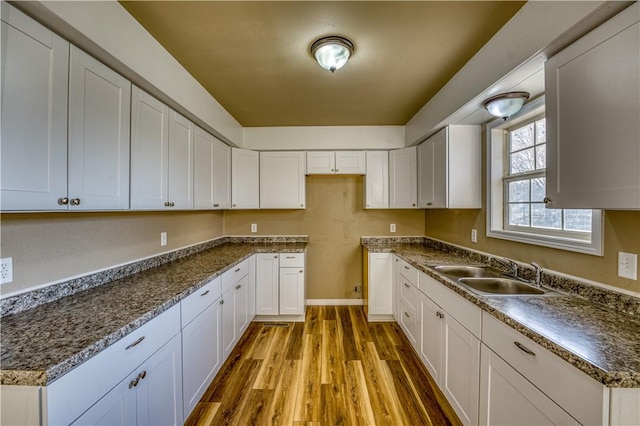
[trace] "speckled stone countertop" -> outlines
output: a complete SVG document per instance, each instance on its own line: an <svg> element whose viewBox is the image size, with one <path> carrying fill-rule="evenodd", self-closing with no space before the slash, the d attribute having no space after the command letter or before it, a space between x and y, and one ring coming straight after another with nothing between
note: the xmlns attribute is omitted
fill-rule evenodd
<svg viewBox="0 0 640 426"><path fill-rule="evenodd" d="M306 247L306 242L278 242L272 243L263 240L256 243L248 243L243 239L233 240L228 239L224 243L116 280L12 314L2 317L0 340L1 347L0 362L0 384L38 386L48 384L171 307L224 272L256 253L303 252Z"/></svg>
<svg viewBox="0 0 640 426"><path fill-rule="evenodd" d="M489 264L490 259L483 255L427 239L422 242L401 240L397 244L391 239L363 238L362 245L371 252L390 252L395 254L500 320L608 387L640 388L640 317L635 313L640 302L626 299L630 296L605 295L602 289L586 290L570 280L545 274L543 285L559 293L548 296L482 296L472 292L433 269L436 265L455 264ZM532 271L524 270L521 265L522 273L525 277ZM619 309L620 305L627 307L627 311ZM575 289L579 290L577 294L570 294ZM580 294L587 292L589 297Z"/></svg>

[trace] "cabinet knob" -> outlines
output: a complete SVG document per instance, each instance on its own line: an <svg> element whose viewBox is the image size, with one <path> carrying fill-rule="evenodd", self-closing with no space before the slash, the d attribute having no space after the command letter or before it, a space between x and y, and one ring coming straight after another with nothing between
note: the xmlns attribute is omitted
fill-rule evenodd
<svg viewBox="0 0 640 426"><path fill-rule="evenodd" d="M300 207L304 207L304 204L300 204Z"/></svg>
<svg viewBox="0 0 640 426"><path fill-rule="evenodd" d="M336 170L335 169L331 169L331 172L335 172Z"/></svg>
<svg viewBox="0 0 640 426"><path fill-rule="evenodd" d="M173 203L172 201L170 204L170 207L174 207L175 205L174 201Z"/></svg>
<svg viewBox="0 0 640 426"><path fill-rule="evenodd" d="M70 200L70 204L76 206L80 205L81 201L80 198L75 198Z"/></svg>
<svg viewBox="0 0 640 426"><path fill-rule="evenodd" d="M234 272L236 273L240 271L241 269L242 268L237 268L237 270L236 268Z"/></svg>
<svg viewBox="0 0 640 426"><path fill-rule="evenodd" d="M410 286L409 284L405 283L404 282L404 286L407 288L411 287Z"/></svg>
<svg viewBox="0 0 640 426"><path fill-rule="evenodd" d="M69 202L69 198L65 197L58 199L58 204L61 205L67 205Z"/></svg>
<svg viewBox="0 0 640 426"><path fill-rule="evenodd" d="M139 382L139 379L137 378L135 379L129 383L129 389L134 388L132 387L136 387Z"/></svg>
<svg viewBox="0 0 640 426"><path fill-rule="evenodd" d="M406 312L404 312L404 315L408 318L410 318L410 315Z"/></svg>
<svg viewBox="0 0 640 426"><path fill-rule="evenodd" d="M274 259L277 259L278 257L278 255L274 255Z"/></svg>
<svg viewBox="0 0 640 426"><path fill-rule="evenodd" d="M552 202L552 200L550 198L546 197L543 200L544 204L546 205Z"/></svg>
<svg viewBox="0 0 640 426"><path fill-rule="evenodd" d="M239 290L242 286L241 285L237 285L236 288L236 290Z"/></svg>
<svg viewBox="0 0 640 426"><path fill-rule="evenodd" d="M411 205L414 207L417 205L414 203Z"/></svg>
<svg viewBox="0 0 640 426"><path fill-rule="evenodd" d="M236 207L236 206L235 202L233 205L232 203L232 207Z"/></svg>
<svg viewBox="0 0 640 426"><path fill-rule="evenodd" d="M436 315L437 315L438 318L444 319L444 314L442 312L438 311Z"/></svg>
<svg viewBox="0 0 640 426"><path fill-rule="evenodd" d="M166 207L170 207L170 203L168 201L164 203L165 208Z"/></svg>
<svg viewBox="0 0 640 426"><path fill-rule="evenodd" d="M304 271L303 270L299 270L299 273L303 273Z"/></svg>
<svg viewBox="0 0 640 426"><path fill-rule="evenodd" d="M409 270L410 270L410 267L405 265L404 264L404 269Z"/></svg>
<svg viewBox="0 0 640 426"><path fill-rule="evenodd" d="M213 204L214 209L215 207L219 207L219 204L215 203L217 204Z"/></svg>
<svg viewBox="0 0 640 426"><path fill-rule="evenodd" d="M147 374L146 370L144 371L137 376L137 378L141 380L145 378Z"/></svg>
<svg viewBox="0 0 640 426"><path fill-rule="evenodd" d="M430 202L427 202L426 205L428 206L430 206L434 203Z"/></svg>
<svg viewBox="0 0 640 426"><path fill-rule="evenodd" d="M224 304L224 300L221 300L220 303L220 305L223 305Z"/></svg>

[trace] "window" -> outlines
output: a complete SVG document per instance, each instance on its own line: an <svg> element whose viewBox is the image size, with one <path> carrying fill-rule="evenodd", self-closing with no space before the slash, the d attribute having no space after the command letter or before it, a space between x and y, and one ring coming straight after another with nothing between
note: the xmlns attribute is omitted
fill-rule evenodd
<svg viewBox="0 0 640 426"><path fill-rule="evenodd" d="M543 99L532 102L517 115L506 122L498 119L487 126L489 154L489 183L488 236L600 255L601 251L601 212L592 210L547 209L544 202L546 179L546 125Z"/></svg>

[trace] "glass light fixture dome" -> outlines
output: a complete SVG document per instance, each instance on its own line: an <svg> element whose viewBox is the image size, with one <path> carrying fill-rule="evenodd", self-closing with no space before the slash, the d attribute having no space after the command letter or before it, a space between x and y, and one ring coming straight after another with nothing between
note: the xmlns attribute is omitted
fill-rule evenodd
<svg viewBox="0 0 640 426"><path fill-rule="evenodd" d="M527 92L509 92L507 93L499 94L489 98L483 102L483 105L491 115L502 118L505 120L510 116L518 112L523 106L525 102L531 95Z"/></svg>
<svg viewBox="0 0 640 426"><path fill-rule="evenodd" d="M316 40L311 46L311 53L321 67L332 72L332 73L343 67L354 52L354 46L352 42L345 38L337 36L328 36Z"/></svg>

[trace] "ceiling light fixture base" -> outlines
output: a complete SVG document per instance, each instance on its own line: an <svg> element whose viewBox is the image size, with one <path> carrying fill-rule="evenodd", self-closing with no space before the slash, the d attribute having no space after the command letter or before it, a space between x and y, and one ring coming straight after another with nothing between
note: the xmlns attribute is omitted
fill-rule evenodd
<svg viewBox="0 0 640 426"><path fill-rule="evenodd" d="M506 121L508 117L516 113L521 109L525 102L530 96L529 92L518 91L514 92L509 92L496 95L486 99L483 103L484 108L492 115L496 117L502 118Z"/></svg>

